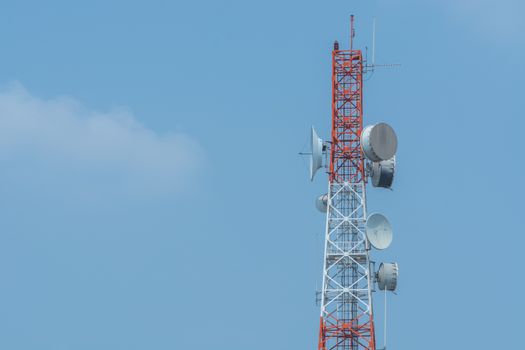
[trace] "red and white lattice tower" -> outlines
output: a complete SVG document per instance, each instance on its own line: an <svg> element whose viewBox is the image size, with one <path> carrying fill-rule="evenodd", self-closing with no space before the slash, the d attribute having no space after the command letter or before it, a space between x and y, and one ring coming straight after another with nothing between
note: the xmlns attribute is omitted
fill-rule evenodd
<svg viewBox="0 0 525 350"><path fill-rule="evenodd" d="M372 302L372 289L374 280L369 257L369 244L365 232L365 227L367 215L365 161L360 143L360 138L363 127L363 74L364 66L362 50L353 50L352 40L354 33L352 17L350 50L340 50L336 41L332 55L332 124L328 171L329 175L327 206L323 277L323 284L321 294L321 311L318 350L375 350L376 346Z"/></svg>

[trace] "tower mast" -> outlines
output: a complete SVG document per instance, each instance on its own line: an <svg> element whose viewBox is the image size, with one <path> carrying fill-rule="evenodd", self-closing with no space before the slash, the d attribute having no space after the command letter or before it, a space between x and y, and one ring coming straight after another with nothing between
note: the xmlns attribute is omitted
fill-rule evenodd
<svg viewBox="0 0 525 350"><path fill-rule="evenodd" d="M320 325L318 350L375 350L376 346L371 294L373 281L371 274L368 243L365 232L367 212L366 207L366 183L364 159L360 143L360 138L363 127L363 56L361 50L353 50L354 20L352 15L350 33L350 50L340 50L336 41L332 53L332 121L326 226Z"/></svg>

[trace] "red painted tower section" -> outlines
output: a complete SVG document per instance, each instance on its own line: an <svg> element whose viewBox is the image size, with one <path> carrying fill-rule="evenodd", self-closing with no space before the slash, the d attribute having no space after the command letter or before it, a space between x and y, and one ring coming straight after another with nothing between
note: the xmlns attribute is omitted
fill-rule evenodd
<svg viewBox="0 0 525 350"><path fill-rule="evenodd" d="M363 67L362 52L358 50L333 50L332 55L332 141L330 163L330 181L357 183L364 180L364 161L360 145L360 135L363 127L362 112L362 83Z"/></svg>

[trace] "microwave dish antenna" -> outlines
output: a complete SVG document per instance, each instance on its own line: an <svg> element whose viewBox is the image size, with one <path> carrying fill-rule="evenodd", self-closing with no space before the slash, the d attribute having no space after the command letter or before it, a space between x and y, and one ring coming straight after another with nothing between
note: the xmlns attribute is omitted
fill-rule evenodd
<svg viewBox="0 0 525 350"><path fill-rule="evenodd" d="M392 127L385 123L380 123L367 126L362 130L361 137L361 143L364 154L370 161L377 162L387 160L393 157L397 150L397 137Z"/></svg>
<svg viewBox="0 0 525 350"><path fill-rule="evenodd" d="M327 194L323 194L316 199L316 208L321 212L325 213L327 212L328 202L328 196Z"/></svg>
<svg viewBox="0 0 525 350"><path fill-rule="evenodd" d="M323 141L317 134L314 128L312 126L311 130L310 147L311 147L310 152L311 150L310 161L310 180L312 181L318 169L322 168L323 145Z"/></svg>
<svg viewBox="0 0 525 350"><path fill-rule="evenodd" d="M381 264L377 273L377 279L379 290L395 291L397 287L397 282L399 274L399 269L397 263L381 263Z"/></svg>
<svg viewBox="0 0 525 350"><path fill-rule="evenodd" d="M375 187L387 188L391 188L393 182L395 170L396 161L395 156L390 159L378 162L373 162L370 169L370 174L372 181L372 185Z"/></svg>
<svg viewBox="0 0 525 350"><path fill-rule="evenodd" d="M374 213L369 216L366 222L365 227L366 234L367 238L370 243L374 248L379 250L383 250L389 247L392 241L393 237L393 233L391 225L387 219L384 215L378 213Z"/></svg>

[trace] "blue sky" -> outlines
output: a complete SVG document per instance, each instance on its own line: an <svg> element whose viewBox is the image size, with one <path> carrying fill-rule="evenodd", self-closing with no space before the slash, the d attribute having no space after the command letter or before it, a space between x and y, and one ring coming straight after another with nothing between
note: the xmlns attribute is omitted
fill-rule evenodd
<svg viewBox="0 0 525 350"><path fill-rule="evenodd" d="M398 294L389 296L388 347L392 349L493 348L519 348L522 317L525 307L522 297L525 238L520 216L523 205L523 92L525 48L525 5L518 0L370 1L234 1L156 2L6 1L0 13L0 257L0 349L316 349L319 310L315 303L315 290L320 287L324 218L314 207L315 197L326 190L326 176L318 176L313 184L308 181L306 162L297 155L305 146L311 124L326 138L330 127L330 49L335 38L346 48L350 13L357 15L357 45L371 45L371 18L377 17L377 62L403 64L399 69L378 70L365 86L365 123L388 121L399 136L398 164L394 192L369 188L369 210L387 214L396 233L390 250L372 255L375 261L399 261L400 279ZM378 346L382 345L382 319L378 316ZM377 301L377 313L381 315L382 301Z"/></svg>

